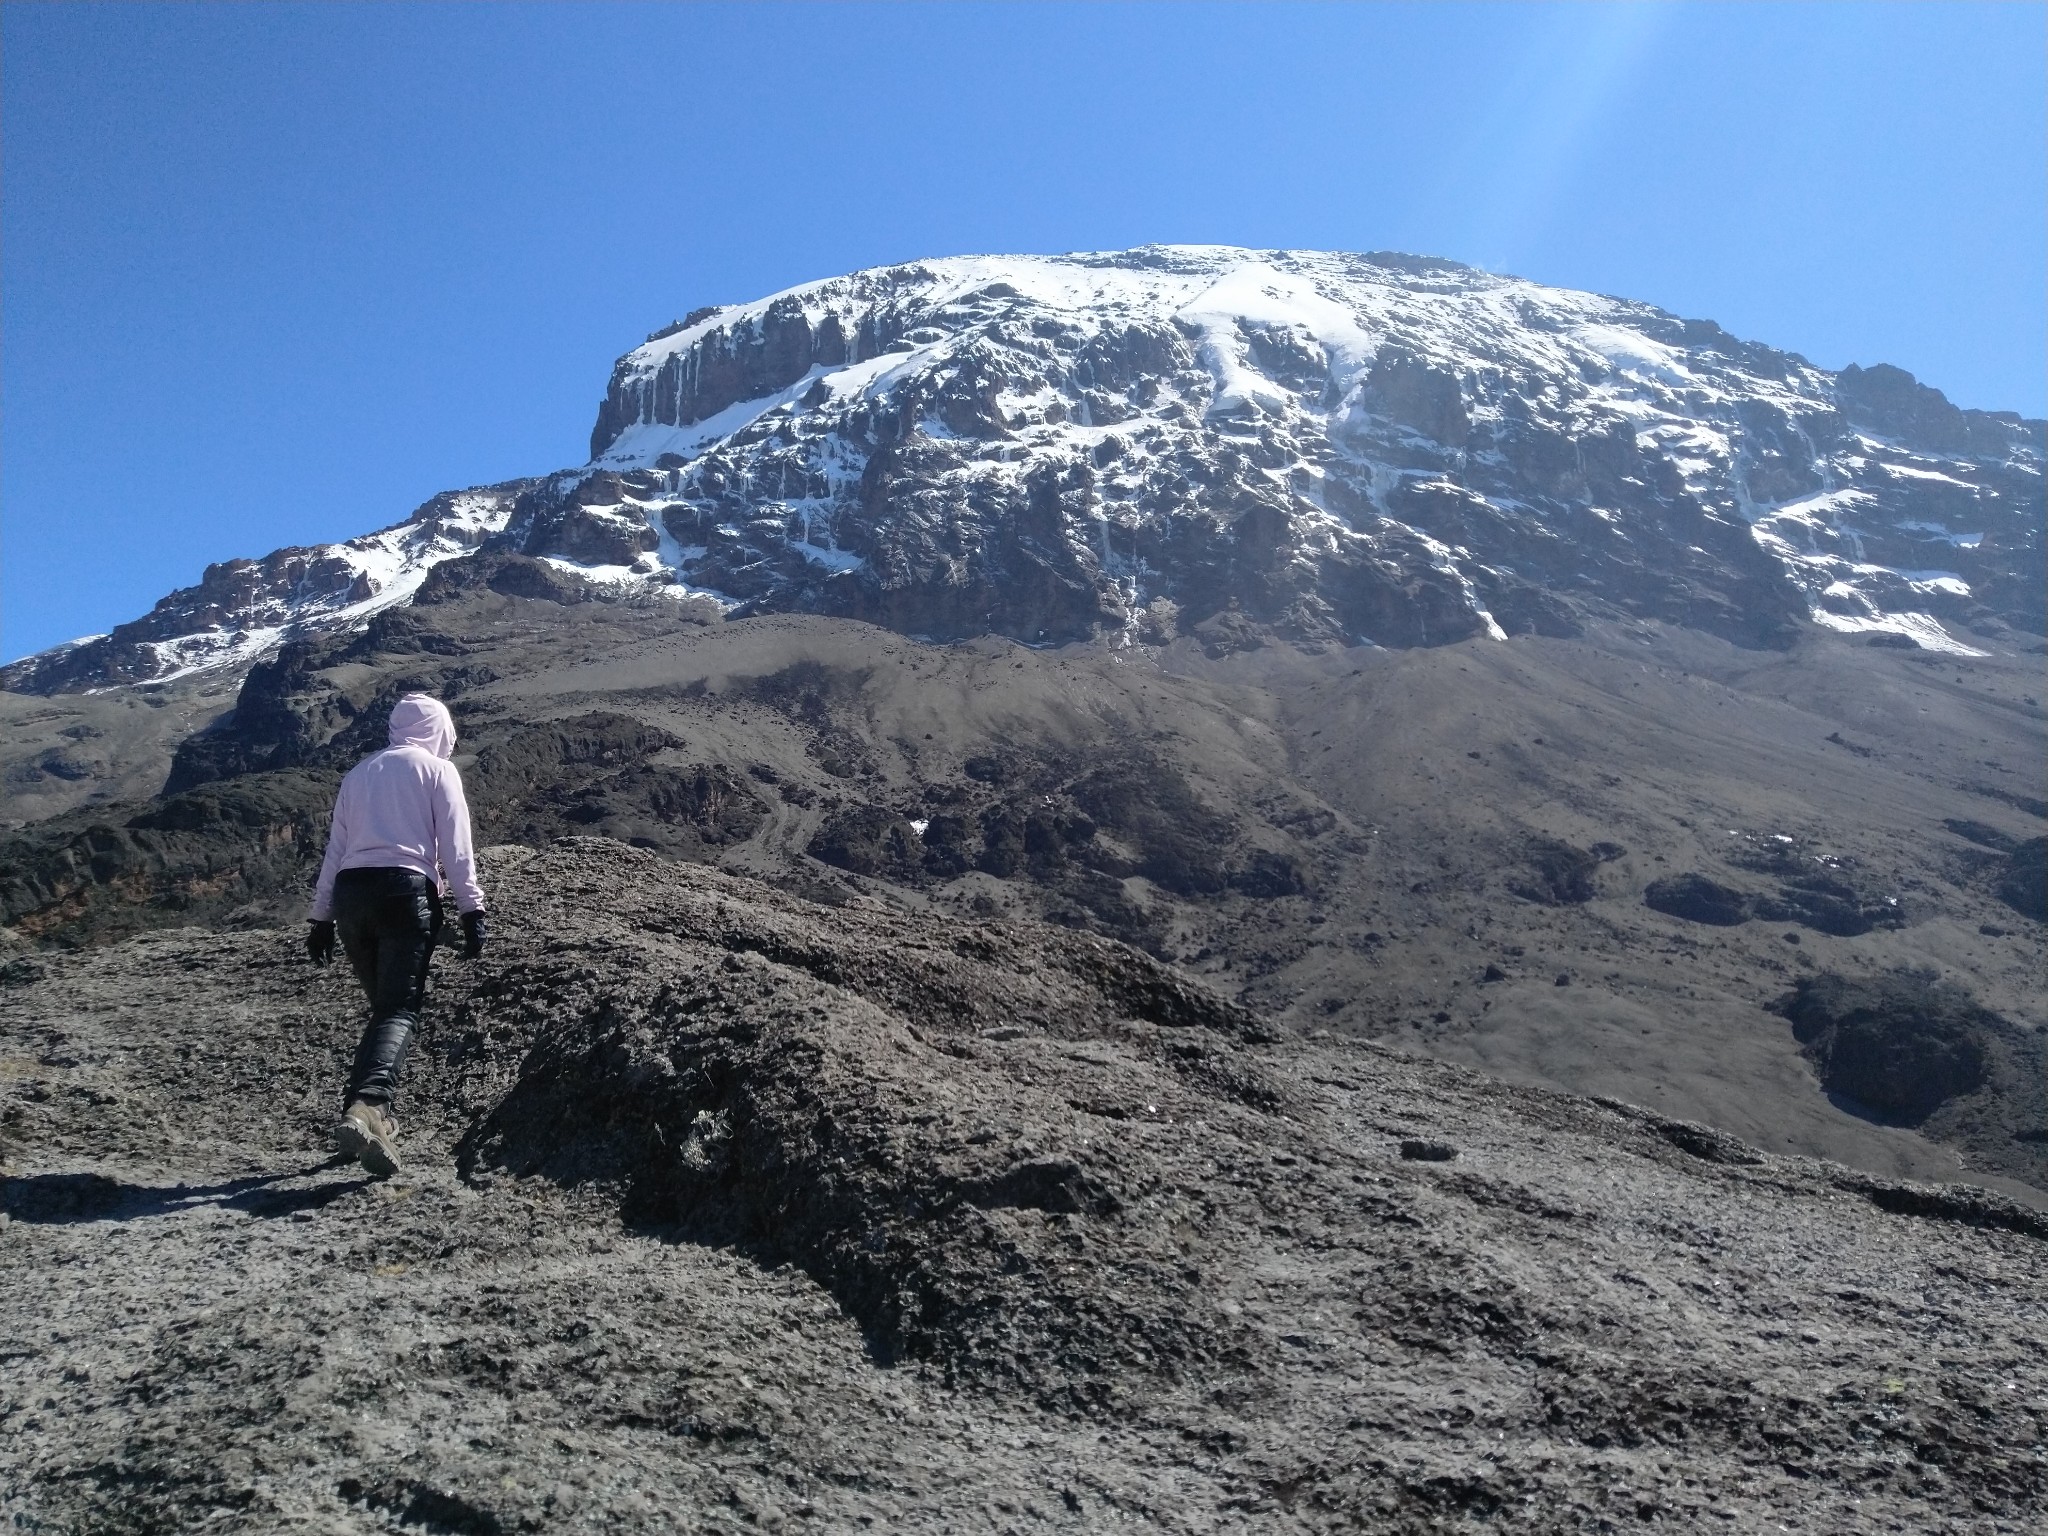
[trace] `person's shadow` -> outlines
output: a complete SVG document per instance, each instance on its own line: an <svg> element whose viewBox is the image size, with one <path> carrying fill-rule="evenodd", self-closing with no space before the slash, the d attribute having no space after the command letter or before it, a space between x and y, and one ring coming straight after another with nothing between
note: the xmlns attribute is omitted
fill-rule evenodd
<svg viewBox="0 0 2048 1536"><path fill-rule="evenodd" d="M277 1189L276 1184L350 1167L352 1159L338 1156L301 1168L245 1177L211 1185L147 1186L127 1183L98 1173L50 1173L0 1179L0 1211L16 1221L34 1224L70 1224L104 1220L127 1221L210 1206L236 1210L258 1217L278 1217L317 1209L372 1182L367 1175L352 1179L329 1179L305 1188Z"/></svg>

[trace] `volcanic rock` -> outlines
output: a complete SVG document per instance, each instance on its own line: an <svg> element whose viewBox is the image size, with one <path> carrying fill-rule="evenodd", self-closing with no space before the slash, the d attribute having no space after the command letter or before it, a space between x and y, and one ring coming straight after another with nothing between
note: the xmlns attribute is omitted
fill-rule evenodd
<svg viewBox="0 0 2048 1536"><path fill-rule="evenodd" d="M1901 969L1855 978L1829 972L1803 979L1778 1003L1825 1088L1857 1111L1890 1123L1921 1125L1937 1119L1950 1123L1979 1122L1990 1136L2025 1143L2048 1122L2048 1050L2038 1031L2018 1026L1980 1005L1964 986L1923 969Z"/></svg>
<svg viewBox="0 0 2048 1536"><path fill-rule="evenodd" d="M1160 248L1116 255L919 262L690 315L620 361L587 466L433 500L404 525L345 544L220 565L134 626L9 667L0 697L0 1154L1 1498L19 1525L71 1529L985 1528L1145 1519L1179 1529L1619 1529L1664 1523L2019 1530L2040 1501L2038 1273L2048 1122L2041 919L2042 424L1957 408L1895 369L1825 370L1660 311L1411 258ZM296 939L338 774L381 743L390 703L411 688L450 700L499 935L482 967L444 970L402 1114L412 1171L378 1187L320 1160L359 1005L340 974L308 970Z"/></svg>
<svg viewBox="0 0 2048 1536"><path fill-rule="evenodd" d="M2012 849L1999 882L1998 894L2012 909L2038 921L2048 921L2048 837L2036 837Z"/></svg>
<svg viewBox="0 0 2048 1536"><path fill-rule="evenodd" d="M385 1184L325 1161L325 1135L358 1019L346 978L309 969L291 932L162 932L53 962L14 987L0 1036L6 1079L0 1481L17 1521L64 1530L561 1530L787 1526L987 1529L1144 1519L1182 1529L1435 1531L1486 1517L1538 1531L1717 1521L1876 1532L1896 1518L2017 1534L2048 1492L2034 1442L2048 1371L2030 1301L2048 1282L2048 1219L1983 1191L1905 1184L1764 1152L1642 1110L1509 1086L1351 1041L1297 1039L1123 946L1059 930L910 918L866 899L827 909L752 881L588 839L488 858L495 948L474 968L446 962L402 1107L408 1170Z"/></svg>
<svg viewBox="0 0 2048 1536"><path fill-rule="evenodd" d="M1717 926L1734 926L1748 921L1752 913L1752 900L1744 893L1697 874L1686 874L1653 881L1645 888L1644 901L1650 908L1688 921Z"/></svg>
<svg viewBox="0 0 2048 1536"><path fill-rule="evenodd" d="M916 912L1035 917L1136 945L1258 1008L1304 1025L1400 1043L1519 1080L1649 1103L1773 1149L1827 1155L1882 1174L2048 1184L2048 1145L2013 1139L2034 1122L2023 1077L2003 1073L1910 1130L1886 1129L1826 1096L1771 1006L1801 974L1849 967L1939 964L2022 1032L2042 1025L2039 955L1995 892L2007 856L1952 835L1952 822L2018 847L2034 835L2017 794L1983 777L2042 748L2026 663L1982 661L1923 680L1917 660L1830 642L1771 662L1676 631L1594 630L1575 642L1531 636L1406 652L1362 649L1312 656L1282 642L1212 657L1200 638L1032 651L997 640L924 645L869 627L797 616L683 623L669 600L562 603L501 594L484 582L377 616L360 634L310 638L251 671L237 706L181 741L168 729L206 706L209 675L112 694L0 696L27 762L54 743L89 743L119 776L77 787L72 809L6 833L0 917L41 945L89 944L169 923L261 925L302 919L335 775L380 743L389 702L422 686L451 699L472 807L485 840L544 846L563 834L599 833L676 859L723 864L830 903L864 892ZM1771 920L1718 927L1671 922L1653 903L1686 870ZM1826 744L1837 720L1859 733L1881 719L1894 751L1862 758ZM1924 729L1896 715L1899 687L1918 688ZM1785 922L1813 942L1788 949Z"/></svg>
<svg viewBox="0 0 2048 1536"><path fill-rule="evenodd" d="M1782 1006L1827 1087L1867 1106L1874 1113L1906 1124L1918 1123L1950 1099L1977 1089L1985 1077L1986 1033L1998 1023L1962 994L1923 974L1911 972L1853 983L1835 974L1803 980Z"/></svg>

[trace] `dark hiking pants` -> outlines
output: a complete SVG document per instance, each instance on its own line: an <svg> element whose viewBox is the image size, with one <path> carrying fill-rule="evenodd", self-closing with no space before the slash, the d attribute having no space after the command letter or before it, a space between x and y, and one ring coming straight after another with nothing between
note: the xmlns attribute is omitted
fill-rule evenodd
<svg viewBox="0 0 2048 1536"><path fill-rule="evenodd" d="M371 1014L357 1051L343 1103L362 1101L386 1107L393 1102L407 1051L425 1000L429 966L443 918L440 896L433 881L413 871L399 868L343 869L335 879L333 908L337 937L368 998Z"/></svg>

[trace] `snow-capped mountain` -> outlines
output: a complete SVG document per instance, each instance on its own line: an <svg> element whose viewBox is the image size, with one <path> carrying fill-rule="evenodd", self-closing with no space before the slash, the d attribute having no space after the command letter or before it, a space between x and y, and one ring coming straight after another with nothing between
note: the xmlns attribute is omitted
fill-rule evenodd
<svg viewBox="0 0 2048 1536"><path fill-rule="evenodd" d="M134 625L8 668L7 686L42 690L138 680L245 657L297 626L343 625L411 594L434 562L473 552L523 552L627 593L707 595L736 610L815 609L939 638L994 631L1035 643L1197 626L1226 613L1304 643L1422 645L1517 633L1574 634L1588 618L1637 616L1697 627L1750 647L1788 644L1807 622L1962 653L2036 643L2044 631L2043 422L1959 408L1895 367L1825 369L1650 307L1410 256L1158 247L1063 257L964 257L874 269L691 315L616 364L583 468L435 499L403 525L357 541L218 566Z"/></svg>

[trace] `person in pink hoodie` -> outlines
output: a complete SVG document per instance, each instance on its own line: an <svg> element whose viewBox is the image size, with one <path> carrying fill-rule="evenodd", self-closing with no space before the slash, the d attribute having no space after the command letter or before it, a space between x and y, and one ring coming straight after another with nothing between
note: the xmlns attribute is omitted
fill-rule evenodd
<svg viewBox="0 0 2048 1536"><path fill-rule="evenodd" d="M470 818L460 772L450 760L457 735L447 707L424 693L404 695L391 712L387 747L361 761L345 776L336 797L330 833L309 917L308 954L317 965L330 962L338 940L369 1000L370 1014L343 1097L343 1115L336 1132L337 1148L382 1177L398 1172L397 1127L391 1113L405 1057L425 999L429 967L443 921L443 891L453 892L465 938L464 958L478 959L486 941L484 897L476 875Z"/></svg>

